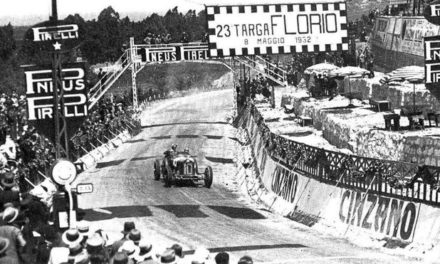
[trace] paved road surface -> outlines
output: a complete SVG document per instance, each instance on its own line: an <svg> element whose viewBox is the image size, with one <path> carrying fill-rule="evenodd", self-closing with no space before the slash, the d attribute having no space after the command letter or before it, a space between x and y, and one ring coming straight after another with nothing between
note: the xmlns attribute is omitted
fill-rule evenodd
<svg viewBox="0 0 440 264"><path fill-rule="evenodd" d="M79 205L86 210L86 219L92 221L92 228L102 228L106 230L113 230L115 234L121 230L124 221L133 220L142 232L143 237L152 241L158 250L175 242L184 245L184 250L191 250L201 245L209 248L214 252L225 250L230 252L235 259L244 254L249 254L256 262L278 263L410 263L410 260L354 246L343 239L337 239L321 235L310 229L294 222L259 209L240 193L234 178L236 168L231 162L234 153L233 128L225 121L232 108L232 91L215 91L183 98L172 99L161 103L145 112L142 122L144 129L139 135L112 152L86 173L81 174L77 182L92 182L95 187L94 193L82 195L79 199ZM175 142L180 148L189 147L199 161L199 166L211 165L214 169L214 183L212 188L185 186L165 188L162 182L153 180L153 162L155 157L160 155Z"/></svg>

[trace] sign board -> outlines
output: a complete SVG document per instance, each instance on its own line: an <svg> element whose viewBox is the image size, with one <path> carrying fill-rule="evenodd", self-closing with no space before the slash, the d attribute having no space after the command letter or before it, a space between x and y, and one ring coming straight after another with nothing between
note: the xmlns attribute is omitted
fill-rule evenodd
<svg viewBox="0 0 440 264"><path fill-rule="evenodd" d="M59 159L52 165L51 176L52 178L57 184L64 185L72 183L75 179L77 175L76 167L75 166L71 161L64 159Z"/></svg>
<svg viewBox="0 0 440 264"><path fill-rule="evenodd" d="M39 132L51 139L54 139L54 125L53 114L54 106L53 91L52 70L50 66L35 66L25 68L25 74L28 120ZM62 81L61 85L64 90L64 114L67 120L67 129L69 136L73 135L84 120L88 114L88 94L85 75L84 63L63 64L62 75Z"/></svg>
<svg viewBox="0 0 440 264"><path fill-rule="evenodd" d="M76 186L76 192L80 194L87 193L92 193L94 189L92 183L81 183Z"/></svg>
<svg viewBox="0 0 440 264"><path fill-rule="evenodd" d="M34 40L35 42L61 40L72 39L76 39L79 37L78 34L78 26L74 24L69 25L50 26L44 27L36 27L32 28L33 32Z"/></svg>
<svg viewBox="0 0 440 264"><path fill-rule="evenodd" d="M79 44L79 29L78 25L74 24L63 24L64 22L45 21L36 25L29 29L27 33L25 34L25 38L32 41L39 46L44 50L49 51L65 50L69 50L73 48Z"/></svg>
<svg viewBox="0 0 440 264"><path fill-rule="evenodd" d="M424 48L425 68L425 83L427 84L440 83L440 36L433 36L431 37L425 37L424 42L425 50Z"/></svg>
<svg viewBox="0 0 440 264"><path fill-rule="evenodd" d="M250 5L218 6L206 6L208 24L209 46L209 56L214 57L221 57L247 55L296 53L308 52L348 51L347 12L345 2L336 2L334 3L322 3Z"/></svg>
<svg viewBox="0 0 440 264"><path fill-rule="evenodd" d="M141 47L137 49L137 53L141 56L141 61L150 63L159 62L187 61L202 60L208 59L208 44L200 45L171 45L161 46Z"/></svg>
<svg viewBox="0 0 440 264"><path fill-rule="evenodd" d="M431 23L435 24L436 25L440 25L440 1L438 0L434 1L433 1L425 6L423 14L426 19L427 20Z"/></svg>
<svg viewBox="0 0 440 264"><path fill-rule="evenodd" d="M426 37L424 38L425 46L425 61L439 61L440 63L440 36L435 36L431 37Z"/></svg>
<svg viewBox="0 0 440 264"><path fill-rule="evenodd" d="M439 83L440 81L440 60L439 62L433 63L426 63L425 66L425 83L428 84Z"/></svg>

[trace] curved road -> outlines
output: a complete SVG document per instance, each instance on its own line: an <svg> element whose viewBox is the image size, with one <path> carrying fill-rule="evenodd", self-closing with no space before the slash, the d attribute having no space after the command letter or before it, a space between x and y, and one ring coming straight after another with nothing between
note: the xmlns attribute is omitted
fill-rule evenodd
<svg viewBox="0 0 440 264"><path fill-rule="evenodd" d="M91 221L92 229L101 228L112 232L116 236L122 229L124 221L134 221L144 237L152 241L157 252L177 242L183 245L185 250L190 251L201 245L207 247L213 252L225 250L231 253L233 261L245 254L252 256L256 262L277 263L410 263L410 260L355 246L343 239L338 239L319 234L311 229L284 218L259 209L243 194L238 191L238 184L234 179L237 169L232 162L234 154L234 130L226 120L233 107L233 96L231 91L216 91L163 101L146 110L142 119L143 129L140 134L110 153L93 168L80 175L77 182L92 182L95 188L94 193L80 195L78 205L86 211L85 219ZM175 142L181 149L187 146L197 158L200 167L211 165L214 171L214 183L212 188L184 186L165 188L162 181L153 181L153 163L155 158L159 156Z"/></svg>

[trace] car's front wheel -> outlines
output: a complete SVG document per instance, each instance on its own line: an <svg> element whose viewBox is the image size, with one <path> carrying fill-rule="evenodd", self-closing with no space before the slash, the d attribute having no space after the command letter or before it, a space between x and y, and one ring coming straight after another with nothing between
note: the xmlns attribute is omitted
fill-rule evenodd
<svg viewBox="0 0 440 264"><path fill-rule="evenodd" d="M154 165L154 180L158 181L159 180L160 180L161 173L161 169L160 162L159 160L155 160Z"/></svg>
<svg viewBox="0 0 440 264"><path fill-rule="evenodd" d="M205 176L204 180L205 184L205 187L210 188L213 182L213 174L211 166L208 166L205 170L204 174Z"/></svg>
<svg viewBox="0 0 440 264"><path fill-rule="evenodd" d="M168 170L166 168L163 173L164 183L165 183L165 187L171 187L172 180L171 179L171 173L173 173Z"/></svg>

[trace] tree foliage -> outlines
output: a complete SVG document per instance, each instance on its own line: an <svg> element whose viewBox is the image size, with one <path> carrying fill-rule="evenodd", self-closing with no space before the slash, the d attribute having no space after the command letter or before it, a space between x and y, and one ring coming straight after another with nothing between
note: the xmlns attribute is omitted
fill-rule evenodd
<svg viewBox="0 0 440 264"><path fill-rule="evenodd" d="M75 54L80 53L83 59L92 64L116 61L122 54L122 49L128 45L130 36L135 38L135 43L142 43L148 33L159 36L170 34L173 42L180 42L183 32L187 33L190 41L200 41L205 31L206 19L204 11L197 13L192 9L183 14L175 7L169 10L163 16L155 13L147 16L143 20L134 22L128 17L121 17L118 12L110 6L101 11L96 19L86 20L78 14L72 14L66 17L62 22L66 24L77 24L79 28L79 45ZM16 90L24 94L23 79L23 70L20 65L46 65L50 63L50 54L39 46L33 40L33 33L31 28L28 29L23 40L17 45L13 37L14 31L11 24L0 28L0 92ZM46 26L47 20L31 27ZM72 56L65 56L65 62L72 60Z"/></svg>

